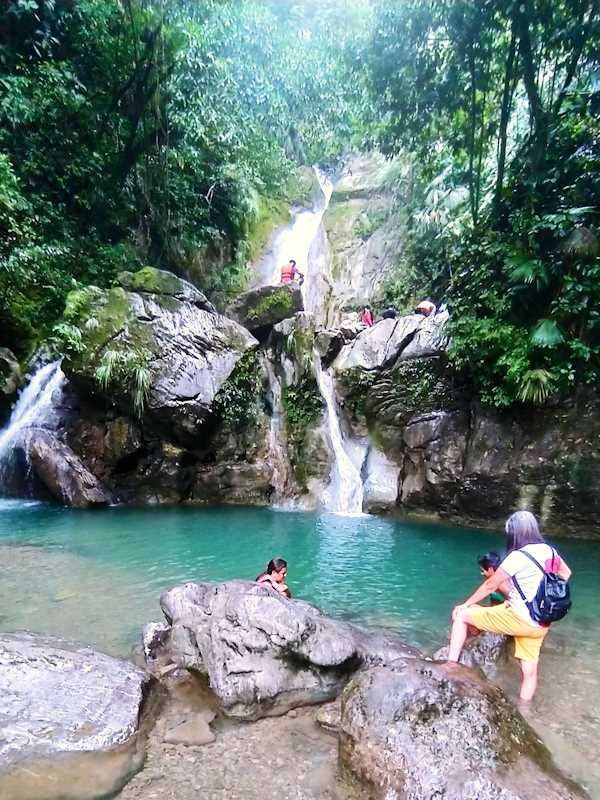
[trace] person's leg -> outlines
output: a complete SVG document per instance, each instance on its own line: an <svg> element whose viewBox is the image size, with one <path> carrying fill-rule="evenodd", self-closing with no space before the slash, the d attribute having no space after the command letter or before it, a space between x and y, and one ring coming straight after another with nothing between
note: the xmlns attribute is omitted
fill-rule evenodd
<svg viewBox="0 0 600 800"><path fill-rule="evenodd" d="M539 664L520 660L519 663L522 675L522 679L520 693L520 700L526 702L531 701L536 692L538 680L538 665Z"/></svg>
<svg viewBox="0 0 600 800"><path fill-rule="evenodd" d="M448 661L458 662L461 654L462 649L466 640L469 626L467 618L468 612L460 612L452 624L449 648Z"/></svg>

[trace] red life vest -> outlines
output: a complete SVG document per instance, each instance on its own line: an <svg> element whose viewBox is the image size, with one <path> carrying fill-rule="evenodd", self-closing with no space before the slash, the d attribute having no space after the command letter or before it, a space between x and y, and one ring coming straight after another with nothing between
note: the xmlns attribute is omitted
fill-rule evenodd
<svg viewBox="0 0 600 800"><path fill-rule="evenodd" d="M293 282L296 272L296 266L288 263L284 265L281 269L281 283L289 283Z"/></svg>

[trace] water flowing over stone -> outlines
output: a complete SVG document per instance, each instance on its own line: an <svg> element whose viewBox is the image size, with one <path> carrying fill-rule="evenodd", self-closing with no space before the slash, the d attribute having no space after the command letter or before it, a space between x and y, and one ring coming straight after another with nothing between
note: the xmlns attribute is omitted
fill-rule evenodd
<svg viewBox="0 0 600 800"><path fill-rule="evenodd" d="M16 467L15 458L18 452L28 454L30 437L34 430L47 427L52 428L57 421L57 395L61 392L64 382L64 376L60 367L60 362L56 361L40 367L34 374L19 396L7 425L0 433L0 494L14 477Z"/></svg>
<svg viewBox="0 0 600 800"><path fill-rule="evenodd" d="M335 394L334 378L331 371L322 369L319 356L315 354L315 369L318 385L327 407L326 421L334 458L328 485L323 493L322 502L327 510L340 513L363 513L363 483L361 471L367 453L367 444L345 438L342 432Z"/></svg>
<svg viewBox="0 0 600 800"><path fill-rule="evenodd" d="M262 259L257 268L253 286L275 285L280 283L280 267L291 259L295 259L299 270L306 276L302 290L305 308L312 311L310 304L313 300L312 288L314 275L309 258L312 243L317 235L330 199L333 186L332 182L323 171L314 167L321 192L312 209L298 207L292 208L292 221L278 232L270 252Z"/></svg>

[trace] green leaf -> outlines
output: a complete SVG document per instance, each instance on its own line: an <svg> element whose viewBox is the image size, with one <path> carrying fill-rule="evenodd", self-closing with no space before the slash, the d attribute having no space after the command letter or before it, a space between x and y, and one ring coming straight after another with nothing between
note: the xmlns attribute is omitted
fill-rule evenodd
<svg viewBox="0 0 600 800"><path fill-rule="evenodd" d="M564 336L556 322L548 319L541 319L532 332L531 339L532 344L540 347L549 348L555 347L564 342Z"/></svg>

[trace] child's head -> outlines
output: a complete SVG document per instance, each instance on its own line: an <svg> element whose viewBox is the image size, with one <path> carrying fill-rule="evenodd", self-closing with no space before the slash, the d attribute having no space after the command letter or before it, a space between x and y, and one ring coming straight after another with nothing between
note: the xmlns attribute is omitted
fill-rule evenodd
<svg viewBox="0 0 600 800"><path fill-rule="evenodd" d="M500 565L501 559L497 553L492 551L478 558L478 563L481 575L486 579L492 576Z"/></svg>
<svg viewBox="0 0 600 800"><path fill-rule="evenodd" d="M281 558L277 558L270 561L267 566L266 572L278 583L283 583L287 574L287 562Z"/></svg>

